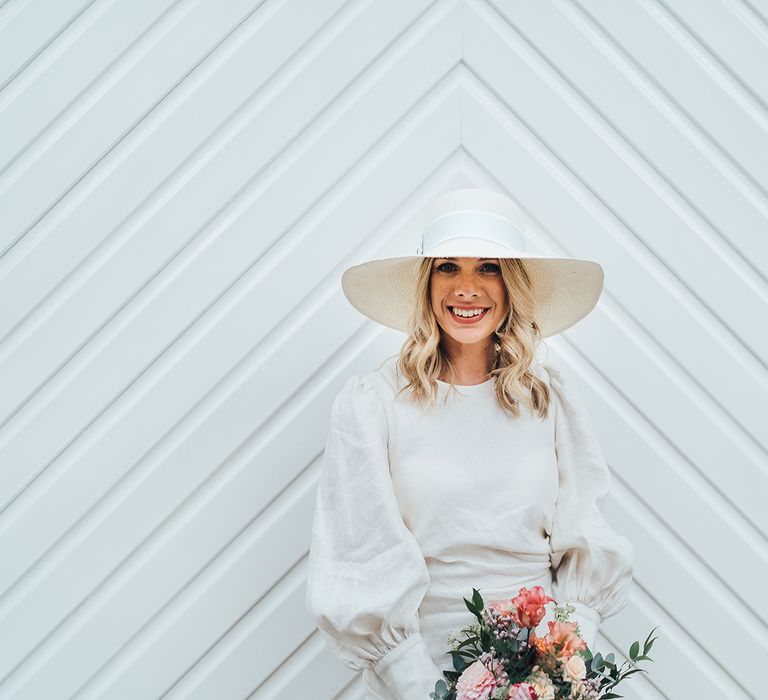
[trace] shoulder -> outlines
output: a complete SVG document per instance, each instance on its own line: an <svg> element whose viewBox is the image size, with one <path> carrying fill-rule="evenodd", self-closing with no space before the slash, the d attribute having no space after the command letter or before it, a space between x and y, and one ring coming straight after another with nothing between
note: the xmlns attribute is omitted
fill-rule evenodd
<svg viewBox="0 0 768 700"><path fill-rule="evenodd" d="M377 387L384 397L393 396L401 384L401 377L398 370L398 366L399 355L392 355L383 360L377 368L365 374L365 375L373 385Z"/></svg>
<svg viewBox="0 0 768 700"><path fill-rule="evenodd" d="M572 381L568 370L558 357L553 359L549 358L544 362L536 363L536 373L547 385L551 392L551 400L556 412L574 410L580 410L581 406L579 396Z"/></svg>
<svg viewBox="0 0 768 700"><path fill-rule="evenodd" d="M393 403L399 385L397 367L397 356L389 356L377 368L351 376L345 384L342 391L349 395L360 397L364 396L368 402L376 402L387 408Z"/></svg>
<svg viewBox="0 0 768 700"><path fill-rule="evenodd" d="M531 370L535 376L542 380L547 385L554 389L560 388L563 378L559 362L556 360L547 359L546 361L534 361L531 365Z"/></svg>
<svg viewBox="0 0 768 700"><path fill-rule="evenodd" d="M352 375L346 379L335 399L334 408L335 413L345 412L352 418L370 417L372 415L385 416L394 396L396 384L394 384L394 362L388 358L381 366L376 369Z"/></svg>
<svg viewBox="0 0 768 700"><path fill-rule="evenodd" d="M334 410L356 410L368 408L372 408L381 403L379 392L371 378L369 373L359 373L348 377L344 382L335 398L334 405Z"/></svg>
<svg viewBox="0 0 768 700"><path fill-rule="evenodd" d="M557 422L568 422L580 435L591 434L593 430L586 403L582 395L578 379L574 377L569 366L555 358L544 363L543 367L548 377L549 386L552 390L552 399Z"/></svg>
<svg viewBox="0 0 768 700"><path fill-rule="evenodd" d="M549 370L549 364L535 360L530 364L530 369L536 377L547 383L548 383L550 379Z"/></svg>
<svg viewBox="0 0 768 700"><path fill-rule="evenodd" d="M557 350L548 345L539 351L544 357L540 359L539 352L531 367L536 375L554 389L560 390L568 383L569 373L567 367L567 363L563 361L563 358Z"/></svg>

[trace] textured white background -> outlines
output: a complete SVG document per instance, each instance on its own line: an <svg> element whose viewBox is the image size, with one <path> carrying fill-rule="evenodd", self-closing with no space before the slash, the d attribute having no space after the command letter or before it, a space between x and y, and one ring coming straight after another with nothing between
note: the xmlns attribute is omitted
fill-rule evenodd
<svg viewBox="0 0 768 700"><path fill-rule="evenodd" d="M416 240L409 224L421 204L452 187L476 185L507 191L530 216L530 249L601 260L606 272L605 294L589 318L548 343L576 377L615 477L607 517L636 544L637 568L630 604L602 627L598 648L621 653L659 624L649 682L640 673L622 687L627 699L764 698L768 631L768 419L768 5L765 0L446 0L265 0L6 0L0 12L0 700L195 698L202 700L359 697L357 678L328 653L302 607L314 491L332 398L348 375L374 368L404 337L370 323L347 304L338 285L343 268L370 257L412 254Z"/></svg>

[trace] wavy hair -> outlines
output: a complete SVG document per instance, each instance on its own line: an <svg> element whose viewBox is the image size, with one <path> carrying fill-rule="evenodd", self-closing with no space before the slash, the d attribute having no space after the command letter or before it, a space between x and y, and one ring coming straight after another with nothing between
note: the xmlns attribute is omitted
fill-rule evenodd
<svg viewBox="0 0 768 700"><path fill-rule="evenodd" d="M547 417L550 401L550 388L530 369L538 344L542 341L540 328L535 320L535 303L532 295L530 279L522 260L514 258L498 258L505 290L506 312L495 330L490 349L492 353L490 376L495 379L495 391L500 407L519 418L521 402L543 419ZM425 406L431 406L436 402L438 394L437 379L446 368L448 376L455 377L455 368L445 353L441 343L441 330L433 312L430 295L430 279L434 258L426 257L419 268L415 309L409 319L409 336L401 348L396 367L407 381L397 394L409 390L413 399ZM455 390L455 383L451 381L451 390Z"/></svg>

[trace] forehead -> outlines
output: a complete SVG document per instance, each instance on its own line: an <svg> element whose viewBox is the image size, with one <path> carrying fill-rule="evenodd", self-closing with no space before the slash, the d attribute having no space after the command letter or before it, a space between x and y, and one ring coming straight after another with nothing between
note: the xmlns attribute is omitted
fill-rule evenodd
<svg viewBox="0 0 768 700"><path fill-rule="evenodd" d="M455 261L457 260L464 259L482 261L497 261L499 258L468 258L446 257L439 257L435 260L451 260Z"/></svg>

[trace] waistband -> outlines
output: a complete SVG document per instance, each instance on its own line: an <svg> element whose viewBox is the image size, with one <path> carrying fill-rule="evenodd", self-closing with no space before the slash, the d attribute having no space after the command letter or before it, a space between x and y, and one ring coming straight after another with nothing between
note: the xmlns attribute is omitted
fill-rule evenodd
<svg viewBox="0 0 768 700"><path fill-rule="evenodd" d="M463 598L472 599L472 588L477 588L486 604L492 600L500 600L516 596L523 585L529 589L536 585L541 585L547 595L551 595L552 579L550 557L548 553L518 553L494 549L478 550L474 548L470 553L455 552L446 557L439 558L428 557L426 561L430 576L430 583L422 604L422 611L426 612L433 609L466 608Z"/></svg>

